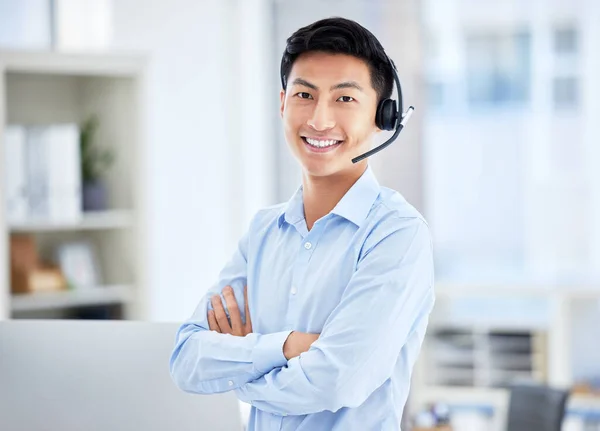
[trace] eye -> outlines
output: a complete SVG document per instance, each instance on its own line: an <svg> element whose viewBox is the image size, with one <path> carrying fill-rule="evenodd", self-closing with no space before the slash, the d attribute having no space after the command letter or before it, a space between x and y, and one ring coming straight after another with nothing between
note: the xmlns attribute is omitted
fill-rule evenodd
<svg viewBox="0 0 600 431"><path fill-rule="evenodd" d="M302 99L309 99L313 97L309 94L310 93L305 92L300 92L296 94L296 96Z"/></svg>
<svg viewBox="0 0 600 431"><path fill-rule="evenodd" d="M346 103L354 101L354 98L350 96L340 96L342 97L338 98L338 101L341 101Z"/></svg>

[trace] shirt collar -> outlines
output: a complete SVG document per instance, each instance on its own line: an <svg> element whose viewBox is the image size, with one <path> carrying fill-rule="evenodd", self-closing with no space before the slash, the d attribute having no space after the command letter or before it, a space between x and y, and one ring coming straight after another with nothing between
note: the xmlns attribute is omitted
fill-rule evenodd
<svg viewBox="0 0 600 431"><path fill-rule="evenodd" d="M360 227L366 218L380 191L380 186L369 164L365 171L346 193L331 212L348 220ZM300 186L284 207L278 218L278 224L280 228L284 220L290 224L294 224L304 219L304 209L302 191L302 186Z"/></svg>
<svg viewBox="0 0 600 431"><path fill-rule="evenodd" d="M278 218L278 226L281 227L284 220L288 223L292 225L304 219L304 210L302 190L302 185L301 185L287 203L284 207Z"/></svg>

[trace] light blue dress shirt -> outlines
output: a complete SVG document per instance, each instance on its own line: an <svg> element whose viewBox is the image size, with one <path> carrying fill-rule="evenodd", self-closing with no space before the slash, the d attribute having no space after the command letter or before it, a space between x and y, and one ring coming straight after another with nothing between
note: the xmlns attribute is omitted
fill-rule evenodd
<svg viewBox="0 0 600 431"><path fill-rule="evenodd" d="M397 192L379 185L372 168L368 168L329 214L316 221L309 232L306 225L301 186L289 202L261 210L256 214L231 259L222 270L218 280L201 300L192 316L179 329L170 363L173 380L183 390L190 393L209 394L235 390L239 399L252 405L248 431L399 430L403 407L406 403L413 366L419 353L434 300L432 243L428 227L422 216ZM248 297L253 333L242 337L210 331L207 316L211 297L227 285L232 285L240 309L244 310L243 286L248 285ZM321 334L309 351L287 361L281 348L292 330Z"/></svg>

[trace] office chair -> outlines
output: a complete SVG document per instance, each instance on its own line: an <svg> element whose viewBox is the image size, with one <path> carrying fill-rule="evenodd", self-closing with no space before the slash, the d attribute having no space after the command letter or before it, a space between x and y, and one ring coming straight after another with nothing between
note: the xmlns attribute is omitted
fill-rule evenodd
<svg viewBox="0 0 600 431"><path fill-rule="evenodd" d="M507 431L560 431L566 408L569 392L540 385L516 385L510 387L510 397L507 421Z"/></svg>

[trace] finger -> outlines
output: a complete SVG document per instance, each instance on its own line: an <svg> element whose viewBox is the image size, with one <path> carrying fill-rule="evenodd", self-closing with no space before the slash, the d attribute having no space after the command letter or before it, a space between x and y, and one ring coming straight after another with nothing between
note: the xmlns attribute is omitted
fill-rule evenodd
<svg viewBox="0 0 600 431"><path fill-rule="evenodd" d="M234 335L242 335L242 330L243 328L239 308L233 292L233 290L230 286L226 286L223 290L223 295L225 299L227 307L229 311L229 316L231 323L232 331Z"/></svg>
<svg viewBox="0 0 600 431"><path fill-rule="evenodd" d="M215 314L213 310L208 310L208 317L209 329L214 331L221 332L216 319Z"/></svg>
<svg viewBox="0 0 600 431"><path fill-rule="evenodd" d="M245 286L244 291L245 312L246 321L245 325L249 330L249 332L252 332L252 325L250 313L249 308L248 295L247 290L247 286Z"/></svg>
<svg viewBox="0 0 600 431"><path fill-rule="evenodd" d="M217 322L222 333L231 333L231 328L229 323L221 300L220 295L214 295L211 299Z"/></svg>

